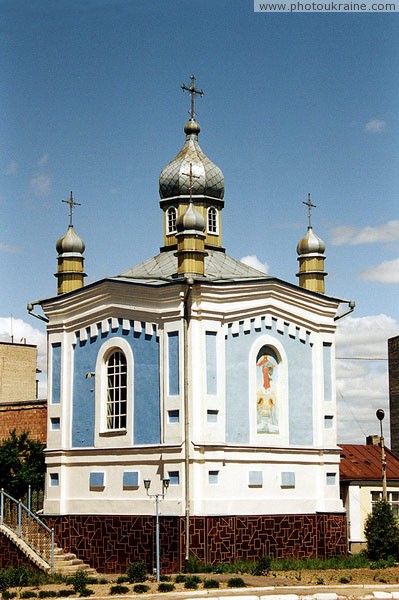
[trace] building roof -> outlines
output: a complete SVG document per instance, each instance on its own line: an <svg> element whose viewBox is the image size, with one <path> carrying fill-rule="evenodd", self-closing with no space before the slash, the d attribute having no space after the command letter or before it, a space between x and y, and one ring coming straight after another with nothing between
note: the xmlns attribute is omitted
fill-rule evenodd
<svg viewBox="0 0 399 600"><path fill-rule="evenodd" d="M339 444L342 450L341 454L340 469L340 481L374 481L372 480L381 481L382 479L381 446L370 444L365 445L343 444ZM399 458L387 448L385 448L386 460L386 468L387 480L399 480Z"/></svg>
<svg viewBox="0 0 399 600"><path fill-rule="evenodd" d="M221 251L215 251L209 249L205 258L205 272L204 279L215 281L227 281L249 279L269 279L272 277L229 256ZM112 279L143 280L147 283L161 281L171 281L177 279L177 260L175 255L175 251L167 251L159 254L121 273Z"/></svg>

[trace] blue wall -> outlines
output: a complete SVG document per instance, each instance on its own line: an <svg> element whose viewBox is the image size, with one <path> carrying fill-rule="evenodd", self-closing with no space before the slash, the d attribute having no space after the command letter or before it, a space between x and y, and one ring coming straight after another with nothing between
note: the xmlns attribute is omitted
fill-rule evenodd
<svg viewBox="0 0 399 600"><path fill-rule="evenodd" d="M256 329L251 321L251 331L244 331L241 323L238 334L233 334L230 326L226 339L226 441L232 443L250 443L250 433L249 412L252 399L249 399L249 353L255 341L266 334L277 340L282 344L287 355L288 370L289 443L293 445L311 445L313 441L313 416L312 405L313 401L312 378L312 353L308 338L304 342L300 341L298 335L294 338L288 334L288 327L285 323L283 333L276 331L276 321L272 319L272 327L266 327L263 319L261 327ZM265 444L273 441L273 434L264 434ZM279 408L280 414L284 411L284 407L280 403ZM279 370L279 378L283 374Z"/></svg>
<svg viewBox="0 0 399 600"><path fill-rule="evenodd" d="M177 331L168 333L168 344L169 380L169 395L179 395L179 336Z"/></svg>
<svg viewBox="0 0 399 600"><path fill-rule="evenodd" d="M118 328L103 334L100 327L97 338L89 338L84 342L78 338L74 353L73 396L72 435L72 447L87 447L94 446L95 417L95 386L94 379L86 379L86 373L95 371L97 356L102 344L107 340L117 337L122 337L127 341L132 349L134 358L134 392L133 396L134 432L134 440L127 440L127 445L136 444L155 444L160 443L160 397L159 374L159 341L154 330L152 336L146 335L143 323L141 332L134 332L132 325L129 332L123 331L120 321Z"/></svg>

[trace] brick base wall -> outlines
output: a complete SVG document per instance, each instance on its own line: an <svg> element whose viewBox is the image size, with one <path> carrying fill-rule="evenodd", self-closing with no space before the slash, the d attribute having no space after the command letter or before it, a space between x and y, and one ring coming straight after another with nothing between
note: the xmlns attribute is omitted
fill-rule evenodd
<svg viewBox="0 0 399 600"><path fill-rule="evenodd" d="M318 514L312 515L235 516L217 517L190 517L190 551L207 564L230 562L241 559L255 560L264 555L279 558L289 557L298 558L314 557L325 558L345 555L347 551L346 518L344 514ZM46 518L47 524L55 529L56 542L66 551L71 551L101 573L123 573L132 562L144 559L150 572L155 567L155 519L151 516L67 515ZM185 519L180 517L168 517L160 516L160 545L161 567L163 573L179 572L184 566Z"/></svg>
<svg viewBox="0 0 399 600"><path fill-rule="evenodd" d="M38 440L46 444L47 428L47 400L37 400L32 401L11 402L0 404L0 441L9 437L9 432L14 429L18 435L25 431L30 431L30 438Z"/></svg>
<svg viewBox="0 0 399 600"><path fill-rule="evenodd" d="M38 571L37 567L31 563L29 559L16 546L4 535L0 531L0 569L8 569L12 567L26 567L33 571Z"/></svg>

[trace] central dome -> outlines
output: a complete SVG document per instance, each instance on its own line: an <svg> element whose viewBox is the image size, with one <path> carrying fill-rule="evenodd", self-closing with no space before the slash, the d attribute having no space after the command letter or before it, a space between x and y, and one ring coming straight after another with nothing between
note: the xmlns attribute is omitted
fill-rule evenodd
<svg viewBox="0 0 399 600"><path fill-rule="evenodd" d="M186 140L182 149L179 153L162 171L159 178L159 191L161 199L165 199L186 196L190 196L190 163L192 166L192 197L199 197L197 196L213 198L222 200L224 195L224 177L221 169L208 159L198 144L198 135L200 131L200 126L194 119L190 119L184 128L186 135Z"/></svg>

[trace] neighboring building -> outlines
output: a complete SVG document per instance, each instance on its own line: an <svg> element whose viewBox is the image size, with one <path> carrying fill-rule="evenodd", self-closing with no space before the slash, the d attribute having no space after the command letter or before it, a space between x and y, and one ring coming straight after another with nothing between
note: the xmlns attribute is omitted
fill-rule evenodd
<svg viewBox="0 0 399 600"><path fill-rule="evenodd" d="M365 524L367 517L372 511L373 504L382 498L382 456L379 436L369 436L365 445L341 444L340 483L342 500L347 513L348 529L348 547L351 552L358 552L366 547L366 541L364 533ZM387 487L387 496L395 515L399 518L399 458L385 446Z"/></svg>
<svg viewBox="0 0 399 600"><path fill-rule="evenodd" d="M399 456L399 336L388 339L388 360L389 382L389 399L391 448L394 453Z"/></svg>
<svg viewBox="0 0 399 600"><path fill-rule="evenodd" d="M47 401L37 399L37 346L24 343L0 342L0 441L8 436L10 431L15 429L18 434L24 431L29 431L32 437L46 443L47 409Z"/></svg>
<svg viewBox="0 0 399 600"><path fill-rule="evenodd" d="M163 569L178 571L191 551L207 563L262 556L332 556L346 553L346 517L339 494L339 449L336 442L335 363L335 321L342 301L324 294L324 245L310 227L298 246L300 287L266 275L228 256L222 246L223 174L207 157L197 143L200 128L193 115L185 127L186 141L180 153L163 170L158 181L164 222L163 243L160 254L113 277L84 286L83 257L84 245L72 225L73 200L70 196L70 226L58 243L58 296L39 302L48 320L49 387L46 497L44 511L60 543L102 572L123 571L132 560L153 560L154 501L148 497L143 481L151 480L150 493L162 493L162 478L171 483L161 503L161 552Z"/></svg>

